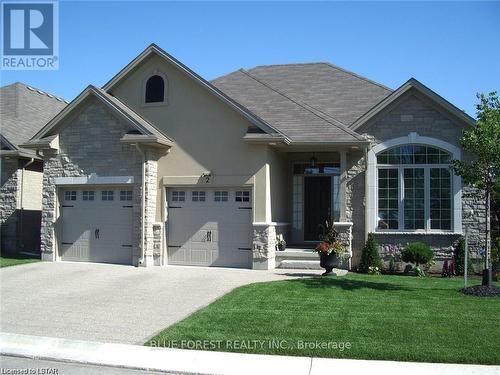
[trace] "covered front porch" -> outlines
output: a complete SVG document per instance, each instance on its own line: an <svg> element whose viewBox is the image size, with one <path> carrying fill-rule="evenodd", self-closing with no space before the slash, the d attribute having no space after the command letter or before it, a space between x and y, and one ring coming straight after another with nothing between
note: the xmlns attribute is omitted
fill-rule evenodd
<svg viewBox="0 0 500 375"><path fill-rule="evenodd" d="M316 147L285 150L280 150L276 153L276 157L279 161L270 165L271 203L277 239L275 258L277 267L284 268L302 268L319 269L318 255L313 252L314 247L319 243L327 220L333 220L336 229L349 254L349 259L342 264L343 268L351 268L352 264L353 244L353 210L346 193L352 193L352 188L349 184L349 171L354 160L360 160L365 153L361 146L337 146L324 148ZM279 243L280 238L286 242L284 249ZM363 201L364 195L353 198ZM283 169L287 173L280 173Z"/></svg>

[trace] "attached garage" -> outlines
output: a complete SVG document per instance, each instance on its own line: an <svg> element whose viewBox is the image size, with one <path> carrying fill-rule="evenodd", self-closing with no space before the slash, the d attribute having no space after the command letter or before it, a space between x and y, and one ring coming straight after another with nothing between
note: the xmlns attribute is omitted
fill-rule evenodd
<svg viewBox="0 0 500 375"><path fill-rule="evenodd" d="M67 261L75 261L122 264L132 264L133 202L133 193L131 188L117 187L86 186L82 188L65 188L60 190L61 210L61 236L60 249L61 259Z"/></svg>
<svg viewBox="0 0 500 375"><path fill-rule="evenodd" d="M168 236L168 263L175 265L216 266L225 267L252 268L252 198L250 189L226 188L212 188L208 189L192 188L168 188L167 192L168 202L168 216L167 220Z"/></svg>

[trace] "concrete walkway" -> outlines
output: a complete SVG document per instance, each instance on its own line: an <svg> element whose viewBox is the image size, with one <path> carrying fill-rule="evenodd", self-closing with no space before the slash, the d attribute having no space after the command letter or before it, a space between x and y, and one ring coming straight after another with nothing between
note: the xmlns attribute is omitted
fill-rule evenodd
<svg viewBox="0 0 500 375"><path fill-rule="evenodd" d="M22 334L117 343L141 344L160 331L212 302L238 286L258 282L289 279L295 277L320 275L320 270L285 270L259 271L240 269L193 267L138 268L130 266L61 262L51 263L41 262L0 269L0 331Z"/></svg>
<svg viewBox="0 0 500 375"><path fill-rule="evenodd" d="M141 346L78 341L0 333L0 355L97 365L142 370L160 371L170 373L201 374L227 374L250 375L261 374L313 375L353 373L380 374L389 375L393 374L402 375L424 374L457 375L463 374L474 375L500 375L500 366L463 365L403 362L330 359L244 354L188 350L155 348Z"/></svg>

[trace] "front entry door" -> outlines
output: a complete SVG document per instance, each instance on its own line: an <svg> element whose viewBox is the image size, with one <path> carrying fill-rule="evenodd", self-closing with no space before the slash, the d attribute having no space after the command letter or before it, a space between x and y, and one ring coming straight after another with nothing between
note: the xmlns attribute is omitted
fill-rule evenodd
<svg viewBox="0 0 500 375"><path fill-rule="evenodd" d="M306 176L304 179L304 241L319 241L319 235L323 233L322 227L325 225L325 221L330 218L331 208L331 176Z"/></svg>

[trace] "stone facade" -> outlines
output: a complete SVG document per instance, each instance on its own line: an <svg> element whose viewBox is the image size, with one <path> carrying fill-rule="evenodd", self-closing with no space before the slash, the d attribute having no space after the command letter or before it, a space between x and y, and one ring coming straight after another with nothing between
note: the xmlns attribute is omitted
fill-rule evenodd
<svg viewBox="0 0 500 375"><path fill-rule="evenodd" d="M87 105L69 124L64 124L59 133L59 151L44 151L44 169L43 182L41 243L42 259L52 261L57 259L57 250L56 237L59 199L57 187L55 183L55 177L80 177L95 174L100 177L109 176L133 176L134 180L133 189L133 260L134 264L139 264L142 224L141 220L142 188L142 155L135 147L120 143L120 138L128 131L133 130L130 125L119 119L107 108L96 100L92 99ZM156 170L157 154L145 151L146 160L145 233L144 265L153 265L153 224L155 220L157 175Z"/></svg>
<svg viewBox="0 0 500 375"><path fill-rule="evenodd" d="M409 92L389 107L389 108L356 131L363 134L375 144L391 139L406 136L412 132L416 132L420 135L439 139L455 145L459 145L459 139L466 125L445 114L426 98L416 92ZM353 266L358 265L365 238L364 220L366 199L365 188L365 157L360 153L347 153L346 209L346 220L354 222L353 231ZM451 258L453 253L453 248L460 235L457 234L386 234L378 233L376 237L380 245L381 253L387 262L392 256L398 257L401 250L408 242L419 241L429 244L436 253L436 262L435 270L439 270L443 260ZM484 201L476 196L471 196L471 188L463 187L462 201L463 209L462 225L464 230L468 226L470 250L473 254L479 252L480 247L484 245L484 241L481 237L484 231L485 211Z"/></svg>
<svg viewBox="0 0 500 375"><path fill-rule="evenodd" d="M365 239L365 212L364 208L365 204L365 159L362 151L347 152L346 163L345 216L345 221L353 223L352 232L352 256L351 263L356 264L360 261L361 251L364 245Z"/></svg>
<svg viewBox="0 0 500 375"><path fill-rule="evenodd" d="M256 224L253 228L253 243L252 247L253 257L253 269L271 269L275 268L276 237L277 235L275 225L261 224Z"/></svg>
<svg viewBox="0 0 500 375"><path fill-rule="evenodd" d="M13 252L17 251L18 212L17 211L20 199L20 191L21 171L19 168L19 162L17 158L1 158L1 176L0 199L0 215L1 237L1 250L5 252Z"/></svg>
<svg viewBox="0 0 500 375"><path fill-rule="evenodd" d="M162 222L156 222L152 225L153 231L153 240L152 238L153 246L153 253L154 265L159 266L161 265L163 249L164 226Z"/></svg>

